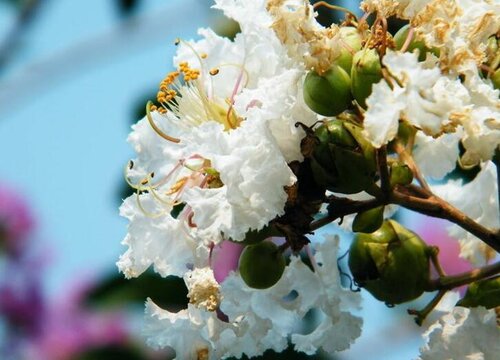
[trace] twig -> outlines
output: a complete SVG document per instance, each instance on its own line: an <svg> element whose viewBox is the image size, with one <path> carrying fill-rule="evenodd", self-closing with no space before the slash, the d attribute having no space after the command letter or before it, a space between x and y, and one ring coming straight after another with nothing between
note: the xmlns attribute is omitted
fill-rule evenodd
<svg viewBox="0 0 500 360"><path fill-rule="evenodd" d="M391 192L391 188L388 169L387 162L387 152L385 144L384 146L377 150L376 155L378 167L379 172L381 181L381 188L384 194L387 195Z"/></svg>
<svg viewBox="0 0 500 360"><path fill-rule="evenodd" d="M409 166L420 185L427 191L431 194L431 190L425 179L421 173L412 156L408 154L403 144L399 141L394 141L394 148L396 152L397 152L400 158L405 164Z"/></svg>
<svg viewBox="0 0 500 360"><path fill-rule="evenodd" d="M492 276L500 273L500 260L499 262L489 265L456 275L444 276L430 281L428 289L425 291L444 290L448 290L480 280L488 278Z"/></svg>
<svg viewBox="0 0 500 360"><path fill-rule="evenodd" d="M391 203L397 204L409 209L423 214L448 220L458 225L467 231L480 239L500 254L500 230L490 230L476 222L465 214L434 194L425 199L406 194L400 191L396 188L391 194L389 199Z"/></svg>
<svg viewBox="0 0 500 360"><path fill-rule="evenodd" d="M415 322L420 326L421 326L423 322L428 315L436 306L444 295L446 294L447 290L440 290L432 300L421 310L409 309L407 310L408 314L416 316L415 317Z"/></svg>
<svg viewBox="0 0 500 360"><path fill-rule="evenodd" d="M331 196L328 199L331 205L335 206L330 210L328 215L320 219L315 221L310 224L310 231L313 231L322 227L344 216L372 209L381 205L385 203L382 199L373 199L365 201L356 201L348 199Z"/></svg>

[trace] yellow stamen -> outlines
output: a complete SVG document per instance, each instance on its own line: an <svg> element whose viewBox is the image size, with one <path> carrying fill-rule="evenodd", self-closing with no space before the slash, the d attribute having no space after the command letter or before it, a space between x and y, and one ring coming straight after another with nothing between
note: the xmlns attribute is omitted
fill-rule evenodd
<svg viewBox="0 0 500 360"><path fill-rule="evenodd" d="M180 139L172 137L166 134L160 129L157 126L154 122L151 115L150 110L152 102L150 101L149 100L146 106L146 115L149 122L151 126L156 133L163 138L167 140L175 143L179 143Z"/></svg>

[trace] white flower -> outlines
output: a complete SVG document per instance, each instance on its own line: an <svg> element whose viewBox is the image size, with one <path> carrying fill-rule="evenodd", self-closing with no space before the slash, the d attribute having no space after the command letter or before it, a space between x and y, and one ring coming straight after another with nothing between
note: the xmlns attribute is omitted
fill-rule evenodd
<svg viewBox="0 0 500 360"><path fill-rule="evenodd" d="M149 266L153 265L156 272L164 276L173 275L182 276L187 270L187 266L194 263L197 245L186 230L182 222L171 217L168 211L162 216L149 216L139 207L136 196L132 196L125 200L120 209L120 214L130 221L127 235L123 241L129 248L120 258L117 264L119 269L124 273L127 278L136 277L145 271ZM166 210L149 194L143 194L139 196L143 207L152 212L162 212Z"/></svg>
<svg viewBox="0 0 500 360"><path fill-rule="evenodd" d="M358 306L360 299L359 294L351 292L341 287L337 264L338 239L333 237L326 237L324 243L315 246L316 250L314 257L317 264L314 272L297 257L292 257L291 261L278 283L266 290L257 290L247 287L238 275L232 274L222 284L222 290L224 297L221 307L222 311L228 315L231 321L242 315L244 320L268 329L255 340L270 342L268 346L274 344L264 335L268 331L272 331L273 336L285 337L291 333L291 338L296 350L311 355L321 348L328 352L345 350L360 335L362 320L348 311ZM316 329L307 335L297 333L296 327L299 320L311 309L315 309L321 313L321 320ZM241 299L248 299L244 303Z"/></svg>
<svg viewBox="0 0 500 360"><path fill-rule="evenodd" d="M360 6L362 10L369 13L376 12L381 15L385 17L396 16L403 19L407 19L412 17L419 11L428 3L432 0L400 0L396 1L392 0L363 0Z"/></svg>
<svg viewBox="0 0 500 360"><path fill-rule="evenodd" d="M397 133L398 121L401 118L418 128L428 135L436 136L446 131L451 131L455 126L455 118L464 111L464 106L469 100L468 92L458 79L451 79L441 74L438 68L424 68L423 64L418 62L418 54L410 53L401 53L389 51L384 57L382 61L393 76L397 78L403 86L399 86L394 80L391 87L383 80L372 87L372 93L366 100L368 108L365 114L364 125L365 129L364 133L375 147L379 147L393 139Z"/></svg>
<svg viewBox="0 0 500 360"><path fill-rule="evenodd" d="M470 309L461 307L455 307L449 314L445 315L430 327L424 335L427 343L421 350L420 360L483 360L496 359L500 351L500 329L497 324L495 311L482 308L474 308Z"/></svg>
<svg viewBox="0 0 500 360"><path fill-rule="evenodd" d="M265 123L248 118L239 128L227 133L222 132L219 125L212 123L201 127L199 131L193 131L190 137L191 141L203 150L202 154L211 160L212 165L218 172L223 185L217 188L204 188L194 187L186 190L182 198L194 211L193 219L198 229L198 235L218 241L221 233L235 240L243 240L246 232L251 229L256 230L260 229L276 216L282 214L287 197L284 186L292 185L295 181L295 177L287 165L267 128ZM216 132L221 134L216 141L206 139L208 134Z"/></svg>
<svg viewBox="0 0 500 360"><path fill-rule="evenodd" d="M340 54L340 50L342 47L342 42L339 35L339 27L333 23L328 29L320 25L315 19L316 14L308 1L300 0L269 0L267 8L274 21L272 26L277 36L286 47L288 51L289 56L298 62L304 64L307 69L313 69L321 74L329 70L333 62Z"/></svg>
<svg viewBox="0 0 500 360"><path fill-rule="evenodd" d="M485 55L485 44L488 37L499 30L500 16L500 5L497 1L479 0L459 0L455 1L439 0L432 0L410 20L420 39L424 40L428 47L435 47L439 49L441 65L447 68L462 71L469 61L473 61L477 66L483 62Z"/></svg>
<svg viewBox="0 0 500 360"><path fill-rule="evenodd" d="M416 147L413 152L413 156L423 175L436 179L441 179L454 169L456 166L457 160L459 157L459 143L462 131L456 131L458 132L443 135L437 138L434 138L426 135L421 132L417 132L415 142Z"/></svg>
<svg viewBox="0 0 500 360"><path fill-rule="evenodd" d="M220 290L220 286L215 279L212 269L206 267L204 268L195 268L184 275L184 280L188 289L188 294L189 302L197 307L203 308L208 311L215 311L219 306L221 299Z"/></svg>
<svg viewBox="0 0 500 360"><path fill-rule="evenodd" d="M453 181L449 181L446 185L432 186L435 193L442 197L477 222L482 225L490 229L498 229L500 226L500 217L497 190L497 177L496 168L492 161L484 164L482 169L472 182L463 185L461 180ZM465 258L475 264L479 265L483 264L495 256L495 252L483 242L457 225L452 225L449 230L451 236L459 240L461 249L461 257Z"/></svg>
<svg viewBox="0 0 500 360"><path fill-rule="evenodd" d="M213 360L220 359L210 341L211 336L215 333L219 333L224 325L216 316L214 312L208 312L197 308L189 303L188 308L175 313L162 309L148 299L146 303L145 318L145 323L143 333L149 346L159 349L169 347L175 350L176 355L175 359L182 360Z"/></svg>
<svg viewBox="0 0 500 360"><path fill-rule="evenodd" d="M299 68L285 70L280 74L269 78L265 78L260 81L258 87L254 89L245 89L236 97L235 108L238 113L246 117L251 121L254 119L261 119L269 123L269 127L281 151L287 162L303 159L300 149L300 142L305 135L304 131L299 127L295 126L299 121L307 126L313 125L318 119L317 115L306 106L302 94L302 89L304 70ZM268 95L272 93L272 98Z"/></svg>

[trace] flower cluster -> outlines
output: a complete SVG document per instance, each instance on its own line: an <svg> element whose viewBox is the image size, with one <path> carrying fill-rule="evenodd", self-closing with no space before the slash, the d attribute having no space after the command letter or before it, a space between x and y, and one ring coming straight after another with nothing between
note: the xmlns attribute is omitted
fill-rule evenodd
<svg viewBox="0 0 500 360"><path fill-rule="evenodd" d="M462 256L479 265L490 263L500 250L497 170L494 163L500 145L499 58L500 5L486 0L363 1L361 7L366 13L360 20L349 10L342 24L319 25L315 6L304 0L215 0L214 7L239 23L241 31L231 40L219 36L209 29L199 29L199 41L176 40L175 69L161 81L155 104L147 103L146 116L135 125L129 139L138 156L127 165L125 178L136 194L124 200L120 213L130 221L124 244L129 247L117 264L127 278L139 276L151 266L162 276L183 276L188 292L189 306L174 314L147 300L145 336L152 347L172 347L178 359L217 359L260 355L268 349L281 352L291 343L297 351L312 355L320 349L330 352L346 350L361 333L362 319L350 312L359 306L360 295L342 286L338 264L338 238L312 239L309 235L322 226L345 216L358 236L350 247L349 266L355 282L380 300L392 305L412 300L424 292L438 290L434 306L448 289L478 280L486 281L500 272L497 264L458 279L445 275L439 265L436 249L394 220L388 220L397 205L454 222L451 234L460 240ZM423 359L446 350L435 346L441 337L451 344L477 324L492 326L494 311L457 308L446 317L427 331L429 346L421 351ZM222 277L213 271L223 261L227 242L244 245L237 269ZM456 169L474 170L479 173L465 186L461 180L450 180L438 186L428 186L426 178L442 179ZM305 335L299 330L304 317L313 310L321 319L313 331ZM386 22L393 15L409 23L392 36ZM420 324L433 307L413 312ZM477 304L491 308L500 306L497 288L497 301ZM436 268L440 278L431 279L430 264ZM448 327L459 328L455 337L449 335ZM374 22L367 22L369 13L375 14ZM494 350L480 348L486 354Z"/></svg>

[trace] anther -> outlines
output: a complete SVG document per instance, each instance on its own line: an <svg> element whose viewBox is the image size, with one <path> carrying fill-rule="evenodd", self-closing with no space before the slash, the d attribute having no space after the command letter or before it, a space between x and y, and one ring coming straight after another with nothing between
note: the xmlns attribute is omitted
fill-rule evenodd
<svg viewBox="0 0 500 360"><path fill-rule="evenodd" d="M212 68L209 72L210 75L214 76L218 74L219 73L219 69L215 68L213 70Z"/></svg>

